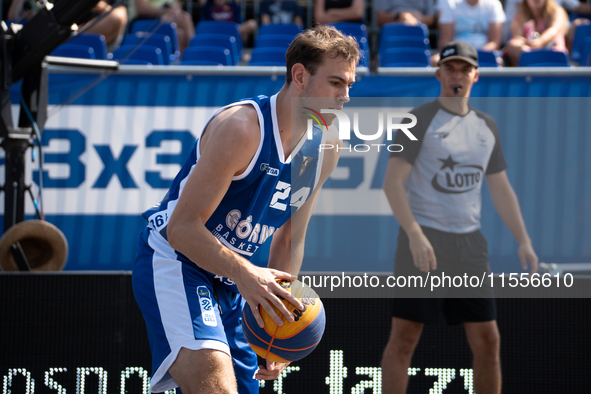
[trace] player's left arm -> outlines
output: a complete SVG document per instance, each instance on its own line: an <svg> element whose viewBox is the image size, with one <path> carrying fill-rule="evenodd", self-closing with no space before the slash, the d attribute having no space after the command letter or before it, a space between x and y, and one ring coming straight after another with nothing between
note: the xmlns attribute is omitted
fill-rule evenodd
<svg viewBox="0 0 591 394"><path fill-rule="evenodd" d="M517 197L509 181L505 170L492 174L486 175L486 179L494 206L502 220L508 228L519 244L518 255L520 259L523 271L528 269L527 262L529 262L530 268L530 274L536 273L538 265L538 258L532 246L531 241L526 229Z"/></svg>
<svg viewBox="0 0 591 394"><path fill-rule="evenodd" d="M304 252L304 242L309 221L316 206L320 192L321 187L328 178L336 166L340 153L335 149L324 150L324 158L319 181L307 200L298 210L281 228L277 230L273 238L271 246L268 267L291 273L292 276L297 276L300 270L302 264ZM327 138L327 145L337 146L341 147L341 141L336 138L333 132L329 131L332 137Z"/></svg>

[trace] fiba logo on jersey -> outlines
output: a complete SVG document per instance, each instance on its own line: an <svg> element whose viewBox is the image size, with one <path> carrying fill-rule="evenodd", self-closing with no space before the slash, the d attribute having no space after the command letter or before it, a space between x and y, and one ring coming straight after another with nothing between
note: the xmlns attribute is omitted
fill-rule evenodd
<svg viewBox="0 0 591 394"><path fill-rule="evenodd" d="M307 126L307 138L312 140L314 133L314 119L320 128L328 126L322 114L327 113L335 115L338 121L338 135L340 140L345 141L352 141L351 129L356 137L363 141L373 141L382 140L384 132L386 132L386 141L392 141L394 136L394 132L398 130L403 132L412 142L418 140L410 130L413 127L417 125L417 119L415 115L410 113L386 112L377 112L378 128L374 134L365 134L361 133L359 125L359 112L353 112L353 127L351 127L351 122L349 117L343 110L329 109L321 109L319 112L307 107L304 108L312 112L303 112L313 119L308 119ZM391 152L399 152L403 150L403 146L399 144L383 144L374 143L372 144L353 144L346 147L341 147L330 144L320 144L320 151L329 149L344 150L359 152L366 152L370 150L384 148ZM402 123L406 119L410 119L410 122Z"/></svg>

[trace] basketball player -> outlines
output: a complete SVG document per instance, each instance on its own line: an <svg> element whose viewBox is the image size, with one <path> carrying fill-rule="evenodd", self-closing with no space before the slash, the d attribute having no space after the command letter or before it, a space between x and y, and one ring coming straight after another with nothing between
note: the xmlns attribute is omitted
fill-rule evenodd
<svg viewBox="0 0 591 394"><path fill-rule="evenodd" d="M455 40L443 48L436 75L441 84L440 98L414 109L418 122L412 133L419 139L411 142L401 133L397 133L394 142L404 145L403 152L391 154L383 188L401 228L396 249L394 274L403 276L433 274L482 274L489 271L487 243L480 231L481 187L485 177L489 187L493 203L501 218L519 243L518 255L524 271L529 261L531 274L537 270L538 260L525 227L518 201L505 172L506 166L495 121L489 116L470 107L468 101L473 84L478 80L478 54L473 46ZM382 358L383 393L406 393L410 363L424 324L436 324L441 310L448 324L463 324L473 356L474 383L477 394L501 393L500 338L496 322L496 312L492 292L473 294L468 288L466 297L449 297L451 293L442 294L443 298L395 298L393 302L391 335Z"/></svg>
<svg viewBox="0 0 591 394"><path fill-rule="evenodd" d="M319 154L319 143L338 144L338 138L316 127L310 140L307 136L307 120L301 111L292 111L292 98L322 97L329 101L328 108L339 109L348 101L348 92L355 79L355 67L359 58L357 42L331 27L319 27L299 33L286 52L287 80L279 93L271 97L260 96L223 107L208 121L188 160L174 180L171 188L162 202L145 213L149 223L141 235L133 275L134 294L146 321L153 359L152 391L158 392L180 387L183 393L258 393L258 379L276 379L286 365L268 362L257 369L257 357L245 341L241 328L242 307L247 301L254 311L261 305L279 326L283 322L273 306L291 322L294 318L279 298L280 296L301 310L304 305L277 284L275 278L289 280L298 273L302 261L306 228L318 197L320 188L337 164L338 152L325 150ZM272 234L268 268L255 266L248 260ZM265 326L259 314L255 313L259 326Z"/></svg>

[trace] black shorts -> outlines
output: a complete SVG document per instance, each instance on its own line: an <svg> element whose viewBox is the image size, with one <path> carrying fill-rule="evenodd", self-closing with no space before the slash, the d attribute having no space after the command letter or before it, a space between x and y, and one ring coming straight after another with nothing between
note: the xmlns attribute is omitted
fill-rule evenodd
<svg viewBox="0 0 591 394"><path fill-rule="evenodd" d="M496 320L496 308L492 289L487 287L443 286L436 288L433 292L428 285L417 298L408 298L419 293L411 293L411 289L396 289L392 306L392 315L399 318L429 324L437 324L442 313L448 325L466 322L480 322ZM407 234L400 228L395 257L394 276L420 276L427 280L435 274L441 278L443 274L452 277L476 276L480 278L490 274L487 241L479 230L464 234L457 234L444 232L430 228L422 227L424 234L429 240L435 252L437 263L437 269L429 273L429 277L414 265Z"/></svg>

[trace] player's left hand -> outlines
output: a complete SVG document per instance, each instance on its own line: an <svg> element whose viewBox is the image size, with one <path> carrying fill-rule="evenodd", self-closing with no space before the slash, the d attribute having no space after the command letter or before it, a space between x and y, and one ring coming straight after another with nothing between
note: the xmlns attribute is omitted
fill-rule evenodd
<svg viewBox="0 0 591 394"><path fill-rule="evenodd" d="M521 262L522 269L527 272L528 266L527 262L529 262L530 271L530 275L534 274L538 268L538 258L531 244L532 243L525 243L520 245L518 251L518 256Z"/></svg>
<svg viewBox="0 0 591 394"><path fill-rule="evenodd" d="M262 380L274 380L278 378L280 374L290 363L286 363L274 362L266 360L266 367L259 364L259 368L254 377L255 379Z"/></svg>

